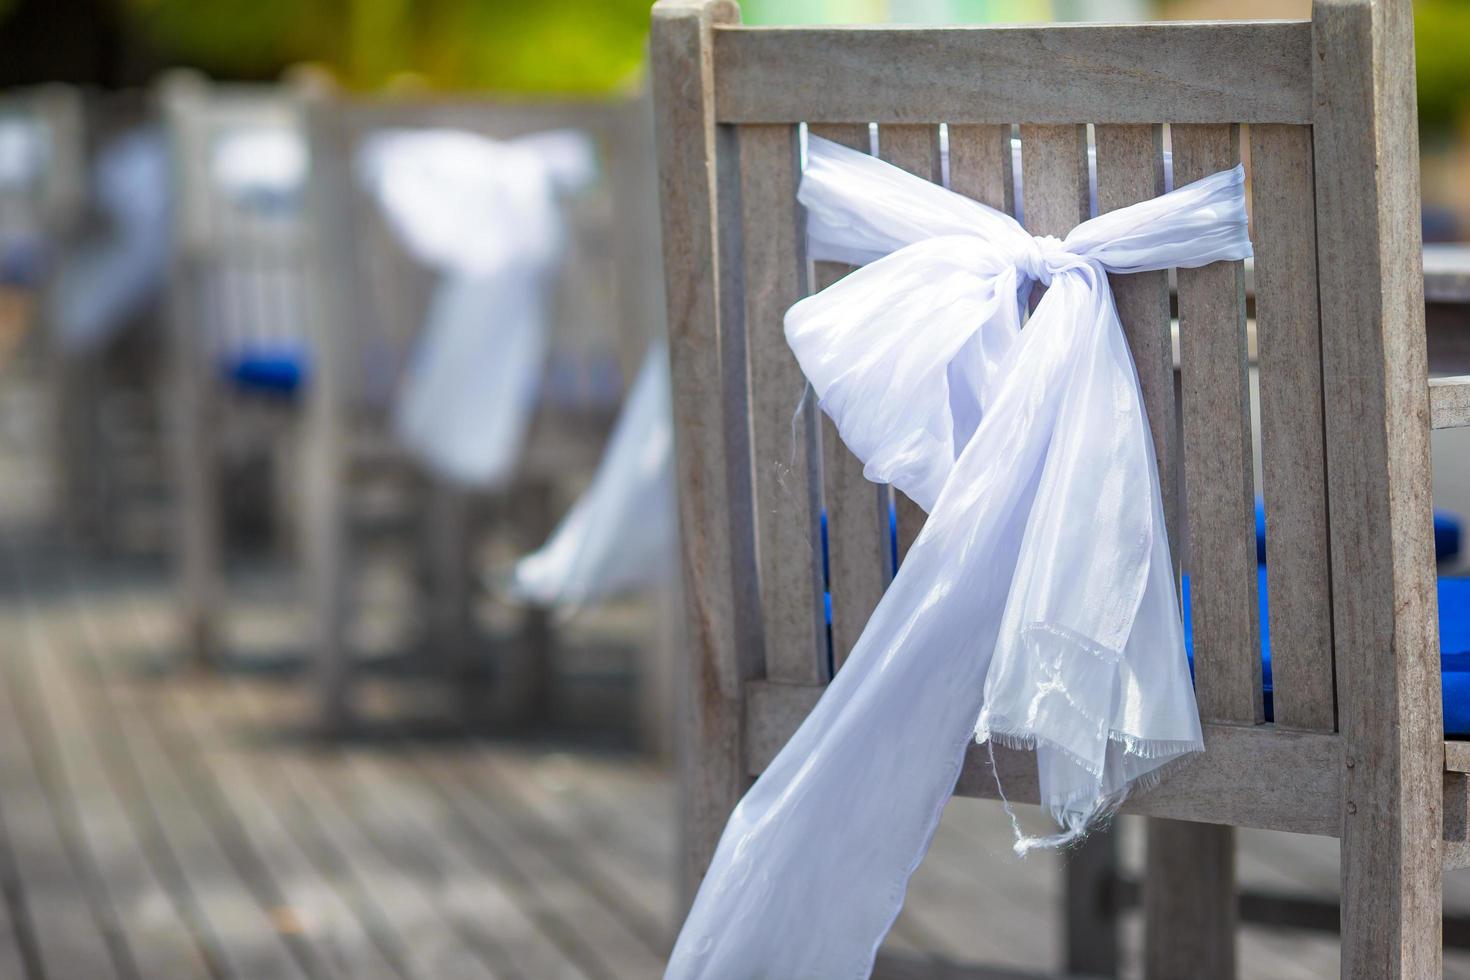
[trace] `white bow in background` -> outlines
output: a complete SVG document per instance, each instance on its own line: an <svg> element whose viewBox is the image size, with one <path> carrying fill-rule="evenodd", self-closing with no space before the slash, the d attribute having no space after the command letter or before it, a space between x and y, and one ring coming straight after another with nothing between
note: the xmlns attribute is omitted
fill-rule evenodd
<svg viewBox="0 0 1470 980"><path fill-rule="evenodd" d="M667 583L671 579L677 545L677 519L674 487L672 417L668 354L662 341L651 347L624 404L592 482L541 549L521 559L514 568L511 592L524 601L561 607L569 614L588 604Z"/></svg>
<svg viewBox="0 0 1470 980"><path fill-rule="evenodd" d="M1249 257L1241 167L1080 224L1063 240L1033 237L1008 216L858 152L812 136L801 188L812 258L865 265L787 312L786 338L829 417L873 481L891 483L929 512L928 520L849 657L809 716L734 811L673 953L669 980L753 980L768 977L850 980L866 977L957 781L969 741L989 739L1037 749L1041 802L1064 830L1053 839L1018 839L1018 850L1075 840L1169 761L1202 749L1150 434L1137 378L1105 276ZM1033 282L1049 287L1021 330Z"/></svg>
<svg viewBox="0 0 1470 980"><path fill-rule="evenodd" d="M92 194L107 223L103 232L74 246L63 255L53 288L49 292L49 315L60 350L75 355L99 348L158 296L164 286L173 253L172 217L174 175L165 133L153 127L140 127L111 140L100 153L92 177Z"/></svg>
<svg viewBox="0 0 1470 980"><path fill-rule="evenodd" d="M504 142L457 130L390 130L373 135L360 149L359 172L411 253L443 273L395 406L394 427L400 441L439 475L463 484L488 489L501 488L514 474L530 421L547 354L550 288L564 249L565 230L560 197L590 183L596 176L596 152L588 136L559 130Z"/></svg>

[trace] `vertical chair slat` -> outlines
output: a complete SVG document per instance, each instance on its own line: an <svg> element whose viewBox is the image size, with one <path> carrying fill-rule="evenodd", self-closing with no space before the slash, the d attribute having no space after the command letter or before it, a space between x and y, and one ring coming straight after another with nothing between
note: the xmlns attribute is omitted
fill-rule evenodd
<svg viewBox="0 0 1470 980"><path fill-rule="evenodd" d="M784 313L806 292L804 247L795 197L798 169L797 127L784 125L748 125L738 129L745 289L745 306L755 507L755 525L767 675L772 680L794 683L818 683L825 675L825 632L823 619L818 495L820 486L815 401L783 334Z"/></svg>
<svg viewBox="0 0 1470 980"><path fill-rule="evenodd" d="M878 153L884 161L923 178L938 183L941 179L941 163L938 125L890 125L879 127ZM899 561L903 559L922 527L926 516L923 510L903 493L895 491Z"/></svg>
<svg viewBox="0 0 1470 980"><path fill-rule="evenodd" d="M744 439L731 437L745 422L731 400L743 398L727 380L725 314L738 315L740 275L730 258L739 252L737 216L728 202L737 175L728 172L727 130L714 124L712 57L714 23L738 21L735 5L706 6L696 1L677 5L664 2L654 11L650 45L660 166L660 193L678 481L688 651L680 789L682 899L687 905L711 858L729 813L749 784L742 737L744 684L759 672L758 645L749 641L744 578L755 576L742 529L749 516L742 500L740 467L749 467Z"/></svg>
<svg viewBox="0 0 1470 980"><path fill-rule="evenodd" d="M1230 827L1153 818L1147 825L1147 858L1144 884L1146 977L1194 976L1227 978L1234 976L1234 831ZM1110 276L1111 288L1135 364L1152 432L1160 479L1163 507L1176 573L1183 543L1179 532L1178 441L1167 272ZM1164 191L1162 126L1100 125L1096 127L1098 209L1101 214L1156 196Z"/></svg>
<svg viewBox="0 0 1470 980"><path fill-rule="evenodd" d="M1032 235L1064 236L1089 214L1086 130L1082 125L1021 125L1024 210L1026 228ZM1100 829L1074 849L1066 865L1067 948L1065 965L1068 972L1112 976L1117 968L1117 933L1115 913L1095 899L1116 876L1116 845L1112 832Z"/></svg>
<svg viewBox="0 0 1470 980"><path fill-rule="evenodd" d="M1088 217L1088 188L1085 126L1077 125L1022 125L1021 134L1025 226L1031 234L1063 237L1077 224Z"/></svg>
<svg viewBox="0 0 1470 980"><path fill-rule="evenodd" d="M1441 948L1444 750L1432 521L1430 432L1424 311L1412 5L1357 0L1313 4L1314 110L1313 136L1324 393L1330 410L1325 413L1338 726L1344 751L1341 859L1341 976L1346 979L1443 976Z"/></svg>
<svg viewBox="0 0 1470 980"><path fill-rule="evenodd" d="M1279 725L1326 731L1335 729L1321 366L1321 339L1318 303L1311 129L1302 126L1256 125L1250 128L1255 245L1255 287L1264 495L1266 504L1269 612L1272 647L1274 722Z"/></svg>
<svg viewBox="0 0 1470 980"><path fill-rule="evenodd" d="M1223 262L1197 269L1180 269L1178 275L1187 522L1190 539L1191 610L1197 699L1203 720L1253 724L1263 721L1262 673L1259 643L1253 508L1254 495L1244 307L1243 262ZM1239 163L1239 130L1235 125L1179 125L1172 128L1175 181L1180 186Z"/></svg>
<svg viewBox="0 0 1470 980"><path fill-rule="evenodd" d="M862 463L845 447L831 419L821 414L821 433L823 498L827 512L829 582L832 604L832 648L834 667L839 667L851 650L881 598L891 576L886 487L872 483L864 477ZM812 125L811 133L864 152L870 147L869 128L866 124ZM841 263L819 262L815 264L815 287L820 291L842 277L852 268Z"/></svg>
<svg viewBox="0 0 1470 980"><path fill-rule="evenodd" d="M1116 305L1136 368L1152 433L1162 490L1165 522L1177 571L1181 549L1177 476L1178 448L1168 278L1163 270L1129 275L1111 275L1110 281ZM1103 213L1158 196L1164 192L1161 126L1142 125L1100 125L1095 128L1098 210Z"/></svg>
<svg viewBox="0 0 1470 980"><path fill-rule="evenodd" d="M949 187L955 191L1008 214L1014 214L1014 191L1011 146L1011 125L958 124L948 126L949 166Z"/></svg>

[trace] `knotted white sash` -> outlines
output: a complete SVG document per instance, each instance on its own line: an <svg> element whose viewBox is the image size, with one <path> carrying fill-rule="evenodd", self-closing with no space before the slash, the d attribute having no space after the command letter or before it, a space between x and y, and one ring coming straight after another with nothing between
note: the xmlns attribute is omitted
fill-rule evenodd
<svg viewBox="0 0 1470 980"><path fill-rule="evenodd" d="M547 606L558 606L568 616L587 605L671 581L677 547L677 525L673 462L672 412L667 348L661 341L651 345L612 432L609 443L589 487L539 550L521 559L515 566L509 591L520 600Z"/></svg>
<svg viewBox="0 0 1470 980"><path fill-rule="evenodd" d="M813 137L801 188L812 258L867 265L787 312L786 337L826 411L872 480L891 483L930 512L927 522L848 659L810 715L734 811L675 949L667 975L671 980L848 979L868 976L877 947L899 911L908 879L926 851L972 738L1036 747L1042 803L1064 828L1055 839L1018 841L1018 849L1073 840L1169 761L1203 747L1186 658L1154 456L1136 375L1105 276L1248 257L1241 167L1083 223L1062 240L1032 237L1006 215L856 152ZM1025 327L1019 329L1033 282L1049 286Z"/></svg>
<svg viewBox="0 0 1470 980"><path fill-rule="evenodd" d="M395 405L393 424L397 438L439 476L477 489L500 490L514 477L533 414L548 350L552 291L566 243L563 197L591 184L597 173L595 146L585 134L560 129L503 142L459 130L390 130L371 136L360 151L359 170L409 251L443 273Z"/></svg>

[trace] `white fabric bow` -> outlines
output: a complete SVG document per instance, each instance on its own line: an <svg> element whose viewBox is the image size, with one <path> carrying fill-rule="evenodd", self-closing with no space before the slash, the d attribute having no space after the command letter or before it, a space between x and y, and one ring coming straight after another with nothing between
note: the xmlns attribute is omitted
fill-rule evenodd
<svg viewBox="0 0 1470 980"><path fill-rule="evenodd" d="M102 151L93 169L92 190L99 210L108 218L102 233L75 246L63 258L54 288L49 291L49 314L59 348L71 356L97 349L151 302L163 288L173 252L171 215L173 170L165 133L145 126L114 138Z"/></svg>
<svg viewBox="0 0 1470 980"><path fill-rule="evenodd" d="M519 560L514 569L510 593L523 601L561 608L568 615L587 605L671 581L677 545L677 523L673 460L672 412L667 348L661 341L651 346L615 425L606 450L589 487L539 550Z"/></svg>
<svg viewBox="0 0 1470 980"><path fill-rule="evenodd" d="M512 479L529 426L549 346L548 325L552 279L563 254L565 233L560 197L589 184L596 176L595 146L585 134L558 130L504 142L458 130L393 130L376 134L364 144L358 160L361 177L378 198L393 227L415 257L444 272L395 406L394 426L398 439L443 478L481 489L498 489Z"/></svg>
<svg viewBox="0 0 1470 980"><path fill-rule="evenodd" d="M670 979L865 978L957 780L971 738L1036 748L1041 801L1065 831L1052 839L1018 839L1018 850L1075 840L1169 761L1202 749L1150 436L1136 375L1105 276L1249 257L1241 167L1080 224L1063 240L1034 239L1013 218L857 152L813 136L799 196L807 211L810 256L866 266L791 308L786 317L787 340L826 411L873 481L891 483L930 512L928 520L846 662L808 717L734 811L671 958ZM1050 284L1023 331L1020 327L1033 282Z"/></svg>

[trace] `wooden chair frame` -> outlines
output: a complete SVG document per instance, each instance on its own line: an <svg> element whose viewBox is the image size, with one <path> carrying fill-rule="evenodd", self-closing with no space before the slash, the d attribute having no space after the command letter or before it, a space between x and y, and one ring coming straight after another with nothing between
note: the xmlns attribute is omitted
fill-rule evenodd
<svg viewBox="0 0 1470 980"><path fill-rule="evenodd" d="M232 398L216 374L212 332L224 328L211 301L210 278L231 262L288 270L306 260L305 214L279 228L230 209L210 172L210 147L219 132L256 126L294 129L305 139L303 107L286 90L267 85L214 85L194 73L176 72L161 82L158 98L171 143L175 185L174 258L169 280L170 385L167 418L175 477L183 651L198 664L214 663L220 652L225 594L221 509L221 422L248 433L251 443L275 454L278 475L288 473L297 436L293 406ZM280 324L305 341L310 331L303 272L294 313L300 322ZM256 313L279 306L279 297L251 296L238 305L251 311L240 315L253 327ZM290 511L289 482L277 479L277 509Z"/></svg>
<svg viewBox="0 0 1470 980"><path fill-rule="evenodd" d="M1006 209L1011 124L1021 124L1026 222L1033 233L1063 234L1087 215L1086 125L1093 124L1100 209L1109 210L1160 193L1163 125L1167 124L1179 184L1237 163L1247 125L1252 176L1265 494L1268 503L1275 723L1263 722L1242 265L1230 262L1177 273L1182 343L1182 443L1175 437L1167 274L1112 277L1149 410L1175 549L1189 540L1197 685L1207 750L1124 809L1151 816L1145 896L1149 977L1234 975L1234 826L1341 838L1343 977L1440 976L1441 870L1470 862L1469 753L1442 737L1429 475L1430 427L1470 424L1470 380L1427 380L1420 247L1412 20L1408 3L1318 0L1310 21L980 28L744 28L730 0L663 0L655 8L652 43L689 641L681 739L685 886L691 896L733 805L818 698L828 675L822 622L818 508L830 522L833 659L839 665L882 592L887 523L879 497L826 422L808 411L797 463L779 484L770 461L790 456L791 403L803 380L781 334L784 309L843 270L819 268L809 284L795 196L800 124L865 149L874 121L882 157L938 181L940 123L948 125L950 187ZM1010 796L1035 801L1035 768L1030 753L995 751ZM971 753L957 791L989 798L995 790L983 749ZM912 540L922 516L900 499L900 545ZM1181 460L1190 512L1185 515L1169 476ZM1086 942L1071 946L1068 969L1092 969Z"/></svg>
<svg viewBox="0 0 1470 980"><path fill-rule="evenodd" d="M572 127L590 134L600 146L612 208L594 228L579 223L574 239L590 233L612 243L610 269L580 258L576 240L558 291L555 332L562 336L597 320L586 315L599 284L616 296L618 332L611 340L624 377L631 377L647 343L662 332L656 221L652 204L651 124L645 99L558 103L513 103L487 100L345 99L320 91L311 97L313 256L317 266L317 367L308 399L307 555L315 620L316 679L320 720L331 731L351 724L350 686L351 546L347 492L355 472L403 454L391 446L382 405L364 411L358 376L364 343L360 326L374 313L361 305L371 286L364 271L364 239L383 232L382 220L353 176L355 145L369 131L390 127L452 127L504 139L555 128ZM471 552L476 511L484 509L484 496L430 479L424 540L430 585L427 634L439 662L453 675L467 665L474 578ZM577 468L588 468L598 456L607 421L557 419L542 411L516 488L499 507L518 505L531 533L520 545L535 546L554 526L547 491ZM523 618L521 650L497 657L496 715L503 722L542 716L550 695L551 618L541 610L528 610ZM657 735L654 705L640 710L646 732ZM422 270L411 285L422 293L428 281ZM414 332L422 321L422 305L411 313ZM598 270L612 275L593 285Z"/></svg>

